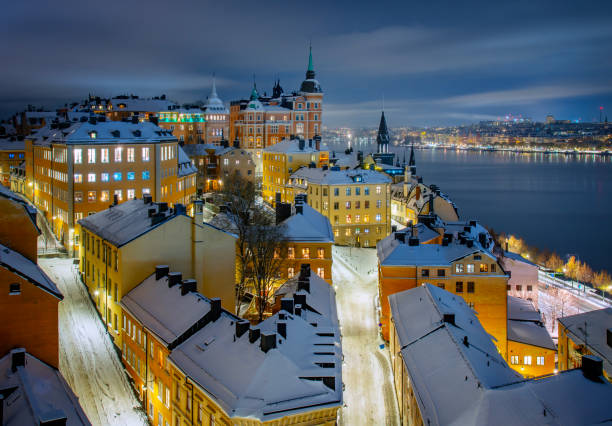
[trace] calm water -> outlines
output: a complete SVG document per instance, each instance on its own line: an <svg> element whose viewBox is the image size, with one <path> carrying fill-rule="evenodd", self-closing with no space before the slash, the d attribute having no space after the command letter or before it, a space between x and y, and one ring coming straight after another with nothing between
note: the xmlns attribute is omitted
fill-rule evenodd
<svg viewBox="0 0 612 426"><path fill-rule="evenodd" d="M439 150L415 150L417 173L423 177L426 184L435 183L455 201L462 219L474 218L496 230L521 236L531 245L556 251L560 255L574 254L597 270L602 269L612 270L612 157L578 156L461 151Z"/></svg>

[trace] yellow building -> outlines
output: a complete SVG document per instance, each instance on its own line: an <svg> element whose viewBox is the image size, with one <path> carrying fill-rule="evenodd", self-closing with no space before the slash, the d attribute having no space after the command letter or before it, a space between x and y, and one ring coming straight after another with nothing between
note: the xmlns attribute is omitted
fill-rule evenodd
<svg viewBox="0 0 612 426"><path fill-rule="evenodd" d="M55 233L65 246L78 251L80 239L74 228L78 220L107 208L115 198L119 202L149 195L157 202L189 204L196 189L196 171L172 134L148 122L105 122L91 117L89 121L54 123L26 139L26 156L27 196L46 216Z"/></svg>
<svg viewBox="0 0 612 426"><path fill-rule="evenodd" d="M25 159L25 143L22 141L6 139L0 138L0 184L10 188L11 174L12 169L19 166Z"/></svg>
<svg viewBox="0 0 612 426"><path fill-rule="evenodd" d="M204 256L203 247L212 243L202 244L202 226L196 222L198 215L194 218L187 216L185 207L178 203L172 209L165 203L153 203L149 195L143 199L131 200L80 220L77 225L84 240L79 253L81 276L101 316L117 346L121 346L121 308L118 303L124 295L146 278L157 264L166 263L175 270L185 271L191 277L198 279L200 283L204 282Z"/></svg>
<svg viewBox="0 0 612 426"><path fill-rule="evenodd" d="M612 413L609 403L612 399L612 386L601 379L601 363L594 359L586 359L581 370L567 371L541 378L526 380L509 367L497 350L488 333L480 323L477 315L462 298L431 284L426 284L416 288L391 295L389 299L391 307L391 336L389 344L394 386L398 402L401 425L448 425L453 424L482 426L496 424L528 425L551 424L599 424L608 421Z"/></svg>
<svg viewBox="0 0 612 426"><path fill-rule="evenodd" d="M316 168L302 167L291 175L288 185L294 196L305 194L309 205L317 211L328 218L331 223L334 234L336 244L343 245L352 245L364 247L373 247L391 232L390 201L390 186L391 180L384 174L368 170L341 170L335 167L329 168Z"/></svg>
<svg viewBox="0 0 612 426"><path fill-rule="evenodd" d="M508 295L508 364L523 376L528 378L553 374L555 370L555 358L557 349L542 320L540 312L536 310L532 302Z"/></svg>
<svg viewBox="0 0 612 426"><path fill-rule="evenodd" d="M276 194L280 192L281 196L280 201L285 202L293 202L293 193L287 188L291 174L295 172L302 167L322 167L329 164L329 152L326 146L321 144L319 136L315 140L309 139L308 141L301 139L284 140L263 150L263 165L262 196L265 201L271 204L276 203Z"/></svg>
<svg viewBox="0 0 612 426"><path fill-rule="evenodd" d="M581 367L584 355L593 355L599 357L603 362L603 376L612 383L612 308L605 308L558 319L558 367L560 371Z"/></svg>
<svg viewBox="0 0 612 426"><path fill-rule="evenodd" d="M445 236L441 244L420 244L420 237L430 241L430 236L414 235L413 229L407 229L393 233L378 244L379 298L381 306L380 317L383 339L389 340L389 330L390 310L388 300L390 295L426 284L432 284L462 297L476 313L483 326L496 340L496 346L505 359L507 352L507 283L509 277L499 264L497 258L491 251L493 241L484 228L475 222L444 224Z"/></svg>

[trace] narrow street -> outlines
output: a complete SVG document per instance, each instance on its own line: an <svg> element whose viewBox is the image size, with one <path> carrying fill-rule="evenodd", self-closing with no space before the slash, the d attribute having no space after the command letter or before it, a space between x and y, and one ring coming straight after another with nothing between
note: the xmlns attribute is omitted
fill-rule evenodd
<svg viewBox="0 0 612 426"><path fill-rule="evenodd" d="M376 313L377 284L376 261L376 251L372 249L337 247L333 247L334 262L333 267L333 281L336 288L338 312L343 336L342 344L344 357L343 374L343 381L345 385L344 397L345 407L341 410L340 425L399 425L396 399L392 384L392 376L387 347L380 349L382 341L378 333L378 319Z"/></svg>
<svg viewBox="0 0 612 426"><path fill-rule="evenodd" d="M57 285L65 297L59 306L60 370L79 399L83 409L93 425L144 425L148 424L139 402L135 396L124 372L119 358L88 296L84 286L80 282L71 258L56 258L39 258L39 264Z"/></svg>

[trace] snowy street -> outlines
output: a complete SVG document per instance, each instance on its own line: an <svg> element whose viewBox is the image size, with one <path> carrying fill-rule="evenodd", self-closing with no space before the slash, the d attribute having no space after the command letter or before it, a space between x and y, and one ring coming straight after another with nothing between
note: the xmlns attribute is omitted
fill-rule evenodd
<svg viewBox="0 0 612 426"><path fill-rule="evenodd" d="M148 424L126 376L118 356L87 294L85 287L81 284L71 258L41 258L38 263L57 285L64 296L64 300L59 305L60 370L78 398L83 409L93 425L144 425Z"/></svg>
<svg viewBox="0 0 612 426"><path fill-rule="evenodd" d="M387 347L380 349L382 342L378 332L378 318L376 312L376 301L378 293L376 265L376 250L372 249L339 247L333 246L333 281L336 289L338 310L343 337L342 342L344 358L343 379L345 386L344 397L345 407L341 410L340 425L395 425L399 423L397 404L392 382L392 376Z"/></svg>

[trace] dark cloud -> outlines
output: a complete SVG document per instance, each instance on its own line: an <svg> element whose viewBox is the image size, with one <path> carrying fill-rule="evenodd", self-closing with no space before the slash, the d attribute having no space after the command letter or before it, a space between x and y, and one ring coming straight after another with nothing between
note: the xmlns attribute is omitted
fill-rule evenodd
<svg viewBox="0 0 612 426"><path fill-rule="evenodd" d="M268 90L277 75L286 89L297 89L305 71L308 41L312 39L316 71L326 94L325 125L375 125L383 96L391 125L451 124L500 116L510 112L541 119L548 113L567 118L596 118L598 105L612 105L612 25L612 3L608 1L514 1L510 2L470 1L407 2L311 1L307 3L280 1L137 1L133 0L100 2L32 0L5 4L0 19L3 65L0 69L0 118L31 103L53 107L91 92L106 96L121 93L136 93L147 96L165 93L177 100L187 102L205 98L209 90L212 72L216 72L220 95L227 101L248 95L254 73L261 90Z"/></svg>

